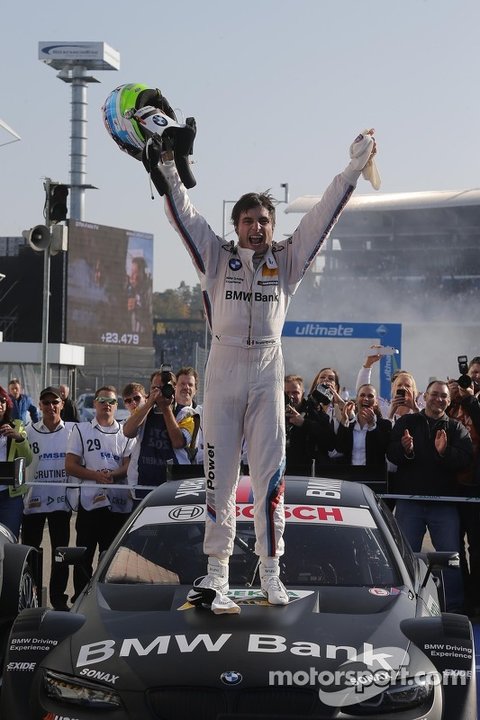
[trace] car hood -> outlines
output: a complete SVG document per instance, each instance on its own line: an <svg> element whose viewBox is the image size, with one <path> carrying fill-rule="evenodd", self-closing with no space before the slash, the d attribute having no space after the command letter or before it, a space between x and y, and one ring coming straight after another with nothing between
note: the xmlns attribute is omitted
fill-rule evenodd
<svg viewBox="0 0 480 720"><path fill-rule="evenodd" d="M401 620L415 615L415 601L405 588L291 588L291 602L285 607L270 606L256 589L233 592L242 609L240 615L215 615L209 610L192 608L185 600L189 586L143 586L99 585L75 608L86 617L82 627L50 653L43 665L60 672L66 672L107 683L114 681L117 689L142 691L146 688L177 685L187 682L191 686L217 686L226 672L234 671L242 675L244 685L268 684L268 673L274 671L315 669L334 671L348 662L357 662L373 670L395 668L403 661L409 642L398 627Z"/></svg>

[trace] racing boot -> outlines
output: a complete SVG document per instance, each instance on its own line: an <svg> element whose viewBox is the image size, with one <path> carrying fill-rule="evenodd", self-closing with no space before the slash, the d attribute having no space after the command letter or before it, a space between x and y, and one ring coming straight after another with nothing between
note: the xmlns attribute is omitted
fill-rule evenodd
<svg viewBox="0 0 480 720"><path fill-rule="evenodd" d="M279 577L279 562L278 558L269 558L261 558L260 565L260 573L261 589L270 604L277 605L286 605L289 601L289 597L286 589Z"/></svg>
<svg viewBox="0 0 480 720"><path fill-rule="evenodd" d="M209 574L194 581L193 587L189 592L186 600L197 607L203 607L209 609L215 614L236 614L240 613L240 607L231 599L226 595L229 591L228 573L229 569L228 564L228 560L221 560L215 557L209 557L207 569Z"/></svg>

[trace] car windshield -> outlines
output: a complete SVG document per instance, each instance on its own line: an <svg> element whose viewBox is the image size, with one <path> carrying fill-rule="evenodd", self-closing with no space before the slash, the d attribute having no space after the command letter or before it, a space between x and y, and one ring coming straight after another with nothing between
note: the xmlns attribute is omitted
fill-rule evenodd
<svg viewBox="0 0 480 720"><path fill-rule="evenodd" d="M308 586L393 586L401 584L398 571L381 534L374 522L369 510L345 508L361 514L353 524L330 522L311 522L293 517L287 518L285 533L285 553L281 560L282 578L286 584ZM108 565L103 571L99 581L111 583L130 583L191 584L193 580L206 573L206 560L203 550L204 523L191 519L184 521L177 515L174 521L166 518L165 508L149 507L141 512L115 549ZM258 584L257 557L254 552L255 538L253 524L251 520L238 522L233 555L230 561L230 586L243 587Z"/></svg>

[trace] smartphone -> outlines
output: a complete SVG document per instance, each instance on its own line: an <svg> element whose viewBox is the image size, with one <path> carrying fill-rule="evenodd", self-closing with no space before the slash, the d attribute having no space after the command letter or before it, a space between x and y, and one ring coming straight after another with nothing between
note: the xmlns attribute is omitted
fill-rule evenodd
<svg viewBox="0 0 480 720"><path fill-rule="evenodd" d="M399 388L396 392L396 397L403 398L407 397L406 396L406 390L403 388Z"/></svg>
<svg viewBox="0 0 480 720"><path fill-rule="evenodd" d="M386 356L390 355L399 354L399 350L391 346L379 346L375 348L370 349L373 350L370 354L374 355L374 354L382 356Z"/></svg>

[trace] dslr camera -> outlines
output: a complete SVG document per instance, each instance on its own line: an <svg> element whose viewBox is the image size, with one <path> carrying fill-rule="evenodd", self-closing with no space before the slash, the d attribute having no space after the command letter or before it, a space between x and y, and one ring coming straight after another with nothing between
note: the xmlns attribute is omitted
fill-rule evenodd
<svg viewBox="0 0 480 720"><path fill-rule="evenodd" d="M286 416L292 413L292 407L293 409L292 401L291 397L287 394L289 393L284 392L285 412Z"/></svg>
<svg viewBox="0 0 480 720"><path fill-rule="evenodd" d="M333 401L334 395L332 390L328 384L319 383L311 393L310 396L315 402L324 405L329 405Z"/></svg>
<svg viewBox="0 0 480 720"><path fill-rule="evenodd" d="M172 399L175 393L175 389L172 383L171 374L173 371L171 364L162 364L160 368L161 381L161 385L160 389L162 396L168 399Z"/></svg>
<svg viewBox="0 0 480 720"><path fill-rule="evenodd" d="M458 363L458 367L460 375L457 381L458 385L463 389L466 389L472 386L472 380L468 373L468 360L466 355L462 355L457 358Z"/></svg>

